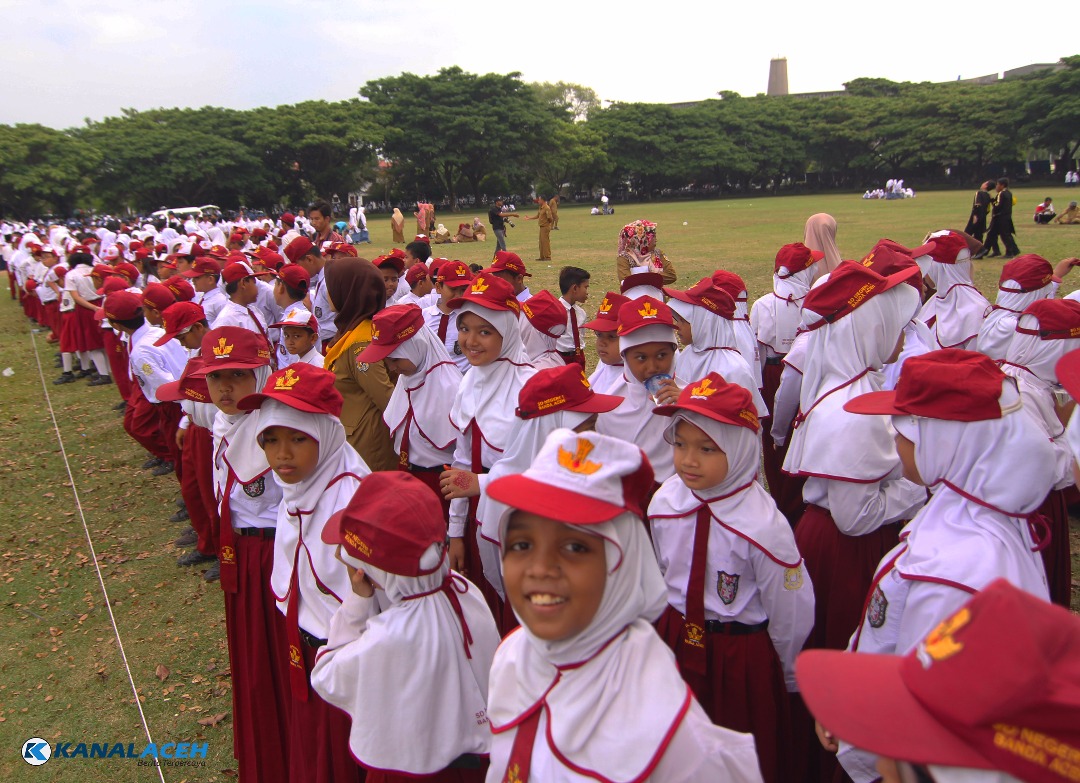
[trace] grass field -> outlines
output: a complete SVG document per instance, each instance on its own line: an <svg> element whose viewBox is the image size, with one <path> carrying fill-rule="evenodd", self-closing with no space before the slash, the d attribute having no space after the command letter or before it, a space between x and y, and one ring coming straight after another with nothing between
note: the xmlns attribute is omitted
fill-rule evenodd
<svg viewBox="0 0 1080 783"><path fill-rule="evenodd" d="M54 386L53 354L4 294L0 302L0 369L10 367L15 374L0 378L0 579L5 592L0 611L0 778L7 780L117 782L159 780L158 771L129 760L53 760L31 772L18 755L24 740L36 736L52 742L135 743L137 753L147 741L111 624L38 375L35 352L40 356L90 533L147 724L155 742L197 741L210 743L205 768L166 767L161 771L165 781L219 781L233 779L230 685L220 587L174 565L178 551L169 543L183 527L167 522L179 493L173 477L155 478L138 469L145 456L125 435L112 408L118 398L114 387ZM616 287L615 254L618 229L635 217L658 222L658 244L674 262L684 288L721 266L744 276L752 299L769 290L773 257L780 244L800 240L807 216L824 210L838 218L838 242L843 256L859 258L882 236L915 246L929 229L964 226L971 192L929 193L908 201L866 202L852 195L620 206L615 216L592 217L585 208L564 207L552 239L554 262L536 263L537 224L519 219L508 242L534 273L531 289L556 288L558 268L565 264L581 265L593 273L591 314L604 291ZM1018 190L1018 243L1024 252L1038 252L1053 261L1080 254L1080 227L1037 227L1027 221L1036 204L1047 194L1063 207L1075 190ZM491 259L494 242L435 247L436 254L484 264ZM373 216L368 223L375 244L360 249L368 258L390 249L388 220ZM1001 263L978 261L978 284L992 299ZM482 211L439 216L450 228ZM1079 271L1065 281L1066 293L1080 286Z"/></svg>

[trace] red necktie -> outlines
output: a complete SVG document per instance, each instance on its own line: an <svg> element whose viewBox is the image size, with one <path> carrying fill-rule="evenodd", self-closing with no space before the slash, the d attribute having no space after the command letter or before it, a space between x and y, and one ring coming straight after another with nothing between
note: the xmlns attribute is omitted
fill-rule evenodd
<svg viewBox="0 0 1080 783"><path fill-rule="evenodd" d="M528 783L530 774L532 752L538 730L541 713L543 709L542 704L537 706L529 716L517 726L514 741L502 783Z"/></svg>
<svg viewBox="0 0 1080 783"><path fill-rule="evenodd" d="M230 470L222 496L219 517L220 517L219 546L220 579L223 590L228 593L236 593L238 589L238 569L235 548L235 535L231 522L231 511L230 498L231 492L236 483L234 474Z"/></svg>
<svg viewBox="0 0 1080 783"><path fill-rule="evenodd" d="M255 325L258 332L263 336L267 343L267 345L272 347L268 334L258 318L249 306L244 306ZM276 351L270 350L270 364L273 372L277 370L277 366Z"/></svg>
<svg viewBox="0 0 1080 783"><path fill-rule="evenodd" d="M579 330L578 319L574 305L571 305L569 312L574 344L574 360L584 368L585 366L585 359L581 344Z"/></svg>
<svg viewBox="0 0 1080 783"><path fill-rule="evenodd" d="M448 325L449 314L440 314L440 319L437 333L440 341L445 345Z"/></svg>
<svg viewBox="0 0 1080 783"><path fill-rule="evenodd" d="M303 702L308 702L308 677L303 655L298 616L300 593L298 576L300 545L298 542L295 552L292 573L288 595L288 602L286 616L289 664L289 676L291 693L296 700Z"/></svg>
<svg viewBox="0 0 1080 783"><path fill-rule="evenodd" d="M697 513L690 570L686 591L686 614L684 620L684 632L676 652L680 667L700 676L704 677L706 673L705 624L705 572L707 564L708 544L711 516L708 504L703 504Z"/></svg>
<svg viewBox="0 0 1080 783"><path fill-rule="evenodd" d="M413 419L413 411L410 403L410 407L403 424L404 428L401 443L399 454L399 470L408 471L410 462L409 457L409 447L411 426Z"/></svg>

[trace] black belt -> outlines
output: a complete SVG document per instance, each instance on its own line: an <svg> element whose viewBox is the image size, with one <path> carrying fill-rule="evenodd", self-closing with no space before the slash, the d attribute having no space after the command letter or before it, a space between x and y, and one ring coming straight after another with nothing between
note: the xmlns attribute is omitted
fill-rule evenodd
<svg viewBox="0 0 1080 783"><path fill-rule="evenodd" d="M726 622L718 620L707 620L705 628L706 632L726 635L748 635L760 632L766 630L768 626L768 619L764 621L756 624L750 625L737 622Z"/></svg>
<svg viewBox="0 0 1080 783"><path fill-rule="evenodd" d="M447 768L452 769L480 769L484 767L484 762L485 758L476 754L463 754L454 760Z"/></svg>
<svg viewBox="0 0 1080 783"><path fill-rule="evenodd" d="M239 535L244 536L255 537L272 540L275 538L276 528L267 528L246 527L242 528L235 528L235 532Z"/></svg>
<svg viewBox="0 0 1080 783"><path fill-rule="evenodd" d="M300 634L301 638L306 645L314 649L318 649L324 646L328 643L326 639L320 639L314 636L302 629L300 629Z"/></svg>
<svg viewBox="0 0 1080 783"><path fill-rule="evenodd" d="M410 472L416 473L417 472L433 472L440 473L447 469L442 465L431 467L420 466L410 462L408 466Z"/></svg>
<svg viewBox="0 0 1080 783"><path fill-rule="evenodd" d="M776 356L770 356L766 357L765 362L766 365L780 365L785 357L778 355Z"/></svg>

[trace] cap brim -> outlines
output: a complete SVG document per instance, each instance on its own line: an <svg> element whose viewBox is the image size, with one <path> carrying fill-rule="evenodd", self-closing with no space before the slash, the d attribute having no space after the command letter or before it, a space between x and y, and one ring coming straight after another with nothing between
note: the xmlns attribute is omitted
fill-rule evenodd
<svg viewBox="0 0 1080 783"><path fill-rule="evenodd" d="M200 272L194 269L190 269L180 274L186 278L192 279L203 276L205 274L212 274L209 272Z"/></svg>
<svg viewBox="0 0 1080 783"><path fill-rule="evenodd" d="M715 411L698 405L693 402L685 403L662 405L652 408L652 414L671 418L681 412L693 412L720 423L743 428L750 429L746 426L747 422L720 415Z"/></svg>
<svg viewBox="0 0 1080 783"><path fill-rule="evenodd" d="M463 296L451 299L445 305L450 309L459 309L464 303L471 303L485 309L496 311L511 312L515 312L510 306L501 306L488 300L473 298Z"/></svg>
<svg viewBox="0 0 1080 783"><path fill-rule="evenodd" d="M256 369L256 368L269 365L269 361L263 362L248 362L236 360L227 360L223 361L211 360L189 374L189 377L196 378L205 378L208 373L228 369Z"/></svg>
<svg viewBox="0 0 1080 783"><path fill-rule="evenodd" d="M343 508L333 514L326 520L321 533L321 540L325 543L331 545L337 545L342 544L344 540L341 531L341 523L347 509Z"/></svg>
<svg viewBox="0 0 1080 783"><path fill-rule="evenodd" d="M908 251L912 258L913 259L928 255L936 248L936 244L932 241L931 241L914 248L912 248Z"/></svg>
<svg viewBox="0 0 1080 783"><path fill-rule="evenodd" d="M158 400L164 402L178 402L187 399L181 390L181 380L174 381L162 384L158 387L155 393Z"/></svg>
<svg viewBox="0 0 1080 783"><path fill-rule="evenodd" d="M1064 355L1057 363L1055 367L1055 372L1059 381L1074 400L1080 400L1080 349Z"/></svg>
<svg viewBox="0 0 1080 783"><path fill-rule="evenodd" d="M255 393L242 398L235 406L240 410L254 410L260 408L265 401L273 400L296 410L308 413L325 414L329 412L293 395L277 395L270 393Z"/></svg>
<svg viewBox="0 0 1080 783"><path fill-rule="evenodd" d="M825 258L825 254L823 251L815 250L810 249L811 255L815 262L819 261Z"/></svg>
<svg viewBox="0 0 1080 783"><path fill-rule="evenodd" d="M895 415L902 416L910 414L896 407L896 391L892 390L869 392L848 400L843 407L846 412L868 415Z"/></svg>
<svg viewBox="0 0 1080 783"><path fill-rule="evenodd" d="M582 413L604 413L609 412L620 406L623 402L625 398L619 396L597 393L595 392L581 403L572 406L568 406L565 410L569 410Z"/></svg>
<svg viewBox="0 0 1080 783"><path fill-rule="evenodd" d="M662 290L668 297L693 305L700 305L700 303L692 299L686 292L665 286Z"/></svg>
<svg viewBox="0 0 1080 783"><path fill-rule="evenodd" d="M601 319L595 319L582 324L580 328L588 329L599 332L617 332L617 321L612 321Z"/></svg>
<svg viewBox="0 0 1080 783"><path fill-rule="evenodd" d="M941 725L913 696L901 679L900 668L904 659L898 656L826 650L811 650L801 654L796 661L796 674L803 699L818 722L831 733L854 746L881 756L915 763L986 769L992 769L993 765Z"/></svg>
<svg viewBox="0 0 1080 783"><path fill-rule="evenodd" d="M400 343L391 345L377 344L371 343L363 348L357 355L356 360L366 362L375 362L380 361L385 358L402 344Z"/></svg>
<svg viewBox="0 0 1080 783"><path fill-rule="evenodd" d="M179 335L180 331L179 330L174 332L167 332L160 338L154 342L154 346L161 347L167 344Z"/></svg>
<svg viewBox="0 0 1080 783"><path fill-rule="evenodd" d="M559 521L572 524L600 524L628 512L626 508L608 503L595 498L537 481L522 474L500 477L489 484L486 491L490 497L514 509L529 512L549 519L554 509L559 509Z"/></svg>

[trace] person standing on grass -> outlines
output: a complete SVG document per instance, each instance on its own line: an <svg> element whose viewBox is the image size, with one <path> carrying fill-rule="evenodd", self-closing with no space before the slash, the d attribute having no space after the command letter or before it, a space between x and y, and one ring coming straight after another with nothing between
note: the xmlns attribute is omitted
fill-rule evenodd
<svg viewBox="0 0 1080 783"><path fill-rule="evenodd" d="M539 256L536 260L542 261L551 260L550 234L553 223L553 219L552 212L545 197L539 196L536 200L538 207L538 212L536 216L525 216L525 220L531 220L536 219L539 223Z"/></svg>
<svg viewBox="0 0 1080 783"><path fill-rule="evenodd" d="M971 212L967 223L963 232L981 241L987 229L987 218L993 198L990 193L990 189L995 184L989 180L984 182L974 196Z"/></svg>
<svg viewBox="0 0 1080 783"><path fill-rule="evenodd" d="M494 204L488 213L489 222L496 239L496 252L506 250L505 223L506 218L520 217L515 211L511 210L507 212L503 212L504 201L500 198L495 200Z"/></svg>
<svg viewBox="0 0 1080 783"><path fill-rule="evenodd" d="M1005 246L1005 258L1010 259L1018 255L1020 251L1013 236L1015 229L1012 217L1013 203L1013 195L1008 189L1010 181L1006 178L1002 178L997 181L997 191L993 204L989 232L987 233L983 249L973 257L977 260L988 256L993 257L999 256L998 239L1002 240Z"/></svg>

